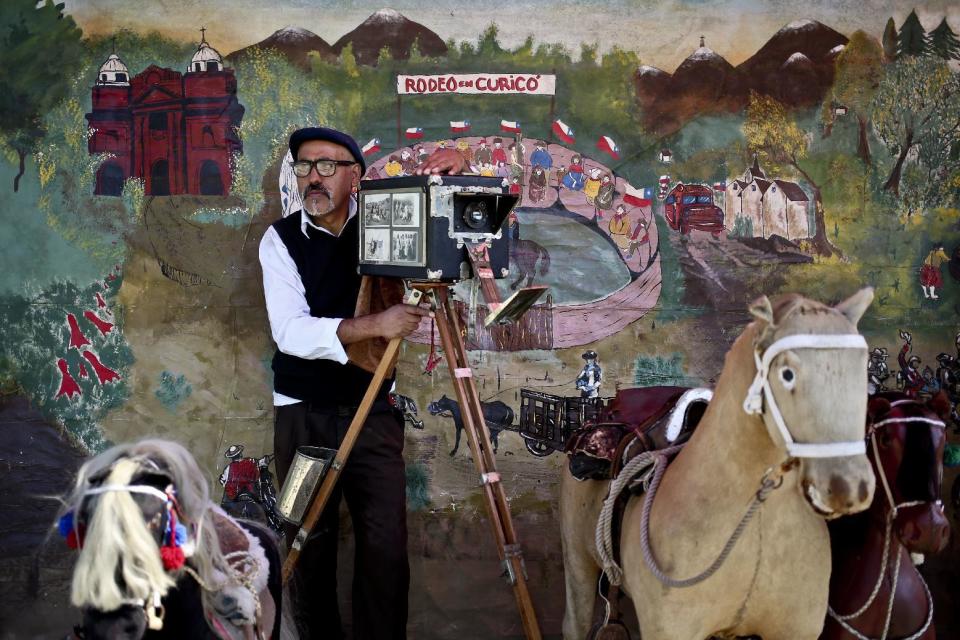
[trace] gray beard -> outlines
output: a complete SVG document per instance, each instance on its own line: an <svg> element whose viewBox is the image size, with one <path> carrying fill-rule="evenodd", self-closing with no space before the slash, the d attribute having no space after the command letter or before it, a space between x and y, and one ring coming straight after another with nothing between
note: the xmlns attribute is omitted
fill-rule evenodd
<svg viewBox="0 0 960 640"><path fill-rule="evenodd" d="M325 208L321 207L319 200L305 194L302 199L304 204L304 209L311 217L318 218L322 217L332 212L334 208L334 198L332 192L327 192L325 195L327 203Z"/></svg>

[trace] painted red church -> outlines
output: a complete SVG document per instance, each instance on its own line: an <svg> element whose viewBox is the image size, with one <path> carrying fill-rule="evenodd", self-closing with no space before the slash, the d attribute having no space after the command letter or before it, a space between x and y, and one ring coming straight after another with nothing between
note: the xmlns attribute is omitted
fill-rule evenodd
<svg viewBox="0 0 960 640"><path fill-rule="evenodd" d="M208 195L227 195L231 186L231 155L243 152L237 132L245 110L237 98L236 78L233 70L224 68L222 56L206 42L204 34L185 74L153 65L131 78L126 66L115 52L101 66L92 94L92 111L85 116L92 132L87 146L90 154L107 153L111 156L100 165L96 175L95 194L121 196L124 180L133 177L144 179L146 194L156 196L187 194Z"/></svg>

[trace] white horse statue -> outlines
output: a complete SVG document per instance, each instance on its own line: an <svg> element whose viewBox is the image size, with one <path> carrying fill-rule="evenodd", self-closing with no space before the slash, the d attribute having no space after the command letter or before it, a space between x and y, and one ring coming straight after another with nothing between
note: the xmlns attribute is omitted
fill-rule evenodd
<svg viewBox="0 0 960 640"><path fill-rule="evenodd" d="M608 577L620 583L635 605L643 640L697 640L757 635L766 640L815 640L821 632L827 607L831 557L826 519L863 510L871 504L875 481L865 450L867 347L855 326L874 296L868 287L833 308L794 294L780 297L773 306L764 296L749 308L755 318L729 350L712 399L693 435L664 473L663 465L651 466L646 497L630 500L623 515L620 543L622 573L607 561ZM578 481L565 470L562 480L560 506L566 585L565 640L584 640L590 628L599 576L605 564L594 537L610 481ZM653 454L651 465L662 457Z"/></svg>
<svg viewBox="0 0 960 640"><path fill-rule="evenodd" d="M281 638L280 556L276 539L268 528L251 522L238 523L209 500L207 478L186 448L172 441L150 439L133 444L117 445L83 464L62 512L58 526L68 545L80 551L73 574L71 603L83 611L83 622L78 628L79 637L135 640L150 632L150 637L234 640ZM287 637L294 633L286 620L282 634Z"/></svg>

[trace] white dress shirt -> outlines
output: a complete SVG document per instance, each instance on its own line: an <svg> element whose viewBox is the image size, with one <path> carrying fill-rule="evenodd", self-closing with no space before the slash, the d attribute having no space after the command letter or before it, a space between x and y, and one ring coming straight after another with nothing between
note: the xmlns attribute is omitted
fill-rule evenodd
<svg viewBox="0 0 960 640"><path fill-rule="evenodd" d="M273 339L281 352L305 359L327 359L346 364L348 357L337 335L342 318L312 317L305 295L305 289L295 263L276 230L271 226L266 230L259 247L259 257L262 269L265 300ZM301 210L301 231L307 236L307 226L331 235L338 235L314 224L306 213ZM275 406L293 404L301 401L275 392L272 397ZM357 214L357 201L351 197L348 221Z"/></svg>

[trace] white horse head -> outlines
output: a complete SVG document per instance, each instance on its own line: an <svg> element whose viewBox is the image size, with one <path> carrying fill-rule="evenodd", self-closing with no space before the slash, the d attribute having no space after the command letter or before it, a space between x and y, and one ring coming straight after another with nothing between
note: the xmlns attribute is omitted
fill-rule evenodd
<svg viewBox="0 0 960 640"><path fill-rule="evenodd" d="M136 625L157 624L160 620L149 618L159 612L159 602L177 582L186 557L202 585L223 585L228 564L222 554L213 522L206 477L188 451L177 443L160 440L144 440L135 444L119 445L91 459L81 467L61 520L62 531L79 544L79 556L74 570L71 593L71 604L85 611L85 622L105 616L117 617L120 609Z"/></svg>
<svg viewBox="0 0 960 640"><path fill-rule="evenodd" d="M865 438L867 345L855 327L874 296L872 290L867 287L834 308L794 294L780 297L774 307L764 295L749 308L755 319L752 335L757 372L744 406L746 412L761 415L772 441L790 457L800 460L800 487L805 499L818 514L830 518L867 509L871 502L876 481L866 454Z"/></svg>

